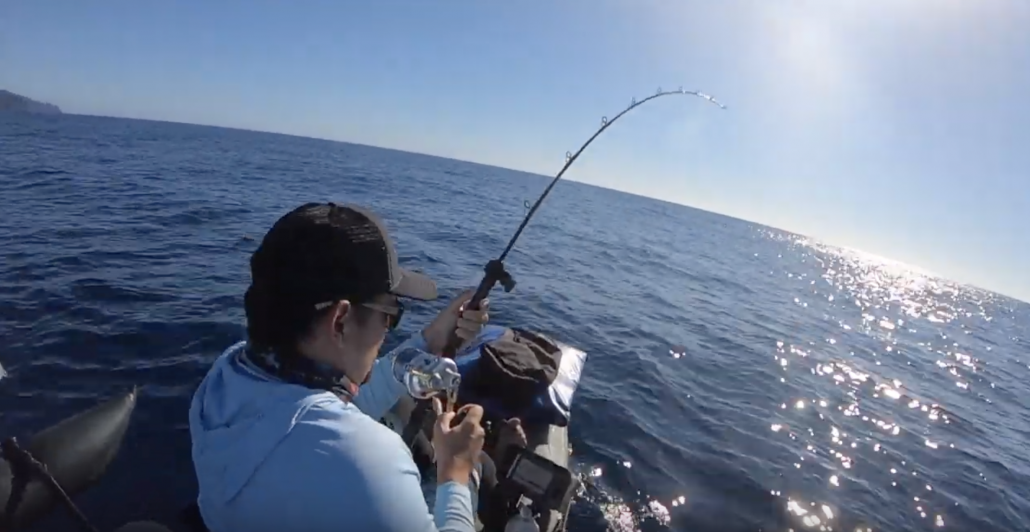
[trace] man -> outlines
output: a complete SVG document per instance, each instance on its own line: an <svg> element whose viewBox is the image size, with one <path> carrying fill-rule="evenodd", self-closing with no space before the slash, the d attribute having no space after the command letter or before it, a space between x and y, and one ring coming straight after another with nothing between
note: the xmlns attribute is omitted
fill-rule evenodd
<svg viewBox="0 0 1030 532"><path fill-rule="evenodd" d="M308 531L473 532L475 519L468 483L483 444L482 411L478 406L465 407L466 417L456 428L449 425L455 413L441 414L433 435L438 479L435 508L431 515L423 496L419 471L401 437L377 421L397 401L406 388L392 375L392 354L376 360L387 331L396 327L405 310L399 298L431 300L437 296L435 284L427 277L400 269L394 248L381 222L367 210L330 204L306 204L283 216L269 231L251 258L252 280L245 297L248 340L233 346L218 358L196 392L189 412L193 457L200 488L198 504L203 521L212 532ZM427 328L404 343L439 355L453 330L464 339L473 339L487 320L485 301L479 311L462 310L471 293L454 300Z"/></svg>

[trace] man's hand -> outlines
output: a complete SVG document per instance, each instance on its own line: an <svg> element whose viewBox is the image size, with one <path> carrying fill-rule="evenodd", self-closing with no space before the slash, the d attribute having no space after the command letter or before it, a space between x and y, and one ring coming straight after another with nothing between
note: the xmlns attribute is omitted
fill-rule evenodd
<svg viewBox="0 0 1030 532"><path fill-rule="evenodd" d="M478 310L465 309L465 304L474 296L474 290L469 290L452 300L444 310L424 329L422 333L430 352L437 355L442 354L452 332L456 332L463 346L476 337L489 319L488 313L489 301L483 299Z"/></svg>
<svg viewBox="0 0 1030 532"><path fill-rule="evenodd" d="M458 426L451 426L457 413L444 409L439 399L434 397L432 401L434 410L437 415L432 441L437 463L437 479L439 484L454 481L464 485L468 484L472 473L479 460L485 438L485 432L480 423L483 413L482 408L477 405L466 405L459 410L458 414L465 414Z"/></svg>

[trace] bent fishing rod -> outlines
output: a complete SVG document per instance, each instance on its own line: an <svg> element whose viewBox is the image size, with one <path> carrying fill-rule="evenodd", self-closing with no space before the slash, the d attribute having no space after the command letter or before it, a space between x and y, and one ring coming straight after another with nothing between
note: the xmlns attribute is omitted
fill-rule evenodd
<svg viewBox="0 0 1030 532"><path fill-rule="evenodd" d="M610 119L602 116L601 125L576 152L567 152L565 163L540 196L530 208L505 248L498 258L488 262L484 269L484 275L473 296L464 307L468 309L478 309L480 304L497 284L501 284L505 292L511 292L515 286L515 279L505 270L504 261L538 209L567 171L594 140L622 117L637 108L653 100L667 96L677 95L698 97L724 110L728 108L710 95L696 90L685 90L681 87L676 90L663 91L660 87L656 93L639 101L634 98L629 106ZM430 401L419 401L411 415L402 435L406 444L410 447L424 424L428 412L431 407ZM453 358L462 341L454 331L451 335L441 355L446 358Z"/></svg>

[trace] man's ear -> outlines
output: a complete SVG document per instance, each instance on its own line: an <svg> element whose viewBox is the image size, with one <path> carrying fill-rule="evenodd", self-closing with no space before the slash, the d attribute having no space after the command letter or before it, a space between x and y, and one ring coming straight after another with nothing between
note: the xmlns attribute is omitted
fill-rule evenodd
<svg viewBox="0 0 1030 532"><path fill-rule="evenodd" d="M333 307L331 324L332 322L333 331L336 333L342 334L344 326L344 321L351 310L351 305L349 301L345 300L342 300Z"/></svg>

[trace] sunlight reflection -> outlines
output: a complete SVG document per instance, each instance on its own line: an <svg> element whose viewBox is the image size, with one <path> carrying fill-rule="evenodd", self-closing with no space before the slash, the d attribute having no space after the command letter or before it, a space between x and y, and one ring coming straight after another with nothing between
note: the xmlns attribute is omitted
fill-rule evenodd
<svg viewBox="0 0 1030 532"><path fill-rule="evenodd" d="M944 516L932 510L952 502L927 482L921 482L925 453L944 453L955 448L951 434L940 431L952 423L946 403L958 394L974 395L982 404L991 405L997 398L984 396L983 390L1001 389L985 379L988 364L976 356L976 348L961 344L975 329L971 320L991 321L987 312L994 295L930 276L898 263L878 259L859 252L826 246L812 240L770 231L769 237L786 241L802 253L800 265L784 253L776 257L785 268L774 273L792 281L805 281L803 290L786 296L783 302L818 312L829 326L815 337L784 338L775 342L776 379L789 392L776 400L779 419L769 420L772 433L786 433L797 455L786 463L796 481L825 468L823 490L840 495L844 470L863 484L873 482L866 469L870 467L891 473L883 483L915 500L917 515L933 520L934 527L944 527ZM794 529L831 530L849 507L836 508L831 504L802 502L797 492L788 501L787 512L797 519ZM927 372L947 378L953 391L928 386L922 375ZM818 264L817 283L811 280L812 272L805 270L806 259ZM942 328L949 325L964 330L963 336ZM864 524L857 531L873 530Z"/></svg>

